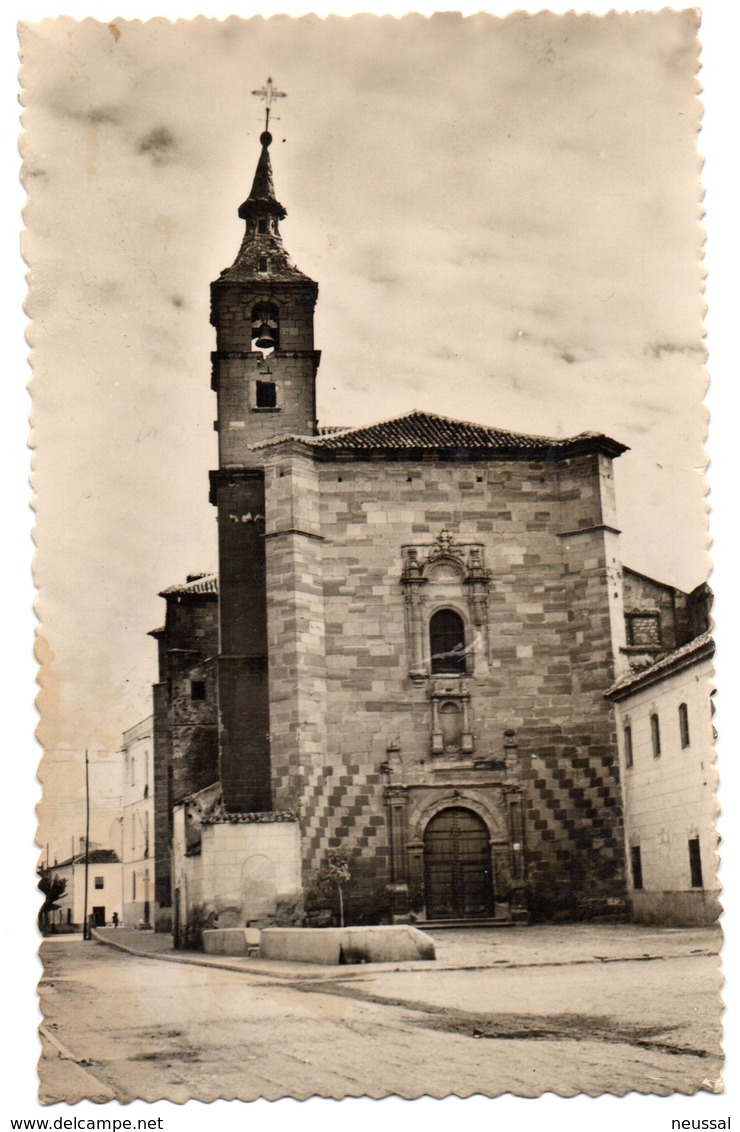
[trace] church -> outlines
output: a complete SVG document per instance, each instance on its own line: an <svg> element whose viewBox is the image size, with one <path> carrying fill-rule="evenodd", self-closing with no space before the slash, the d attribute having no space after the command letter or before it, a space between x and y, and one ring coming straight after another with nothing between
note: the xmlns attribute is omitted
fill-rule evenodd
<svg viewBox="0 0 740 1132"><path fill-rule="evenodd" d="M218 467L210 476L210 498L218 517L218 576L195 575L165 591L166 625L152 633L159 645L159 677L154 689L155 925L189 946L205 926L326 924L338 916L337 862L347 923L520 923L535 919L623 918L629 911L622 790L613 706L604 693L635 664L648 664L690 639L694 597L621 568L612 463L627 449L619 441L595 432L562 438L522 434L418 411L352 429L317 427L316 387L320 356L313 337L318 285L290 261L279 230L287 212L277 198L271 165L269 111L251 190L238 212L246 227L236 259L211 286L212 386L217 398Z"/></svg>

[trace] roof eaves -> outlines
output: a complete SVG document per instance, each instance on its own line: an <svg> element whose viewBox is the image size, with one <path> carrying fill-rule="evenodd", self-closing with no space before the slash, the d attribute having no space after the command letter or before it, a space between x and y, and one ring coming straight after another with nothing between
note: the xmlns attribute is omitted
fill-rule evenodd
<svg viewBox="0 0 740 1132"><path fill-rule="evenodd" d="M715 646L711 633L705 633L661 658L649 666L621 677L604 694L605 698L618 702L635 692L644 688L669 675L673 675L702 660L711 658L714 654Z"/></svg>

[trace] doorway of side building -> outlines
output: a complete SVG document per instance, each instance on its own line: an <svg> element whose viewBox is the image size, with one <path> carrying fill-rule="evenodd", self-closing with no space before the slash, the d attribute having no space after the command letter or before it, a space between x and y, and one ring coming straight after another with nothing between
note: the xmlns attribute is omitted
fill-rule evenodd
<svg viewBox="0 0 740 1132"><path fill-rule="evenodd" d="M493 915L494 901L488 827L476 813L463 807L452 807L443 810L430 820L424 833L424 862L426 911L429 920L486 918Z"/></svg>
<svg viewBox="0 0 740 1132"><path fill-rule="evenodd" d="M105 906L92 906L92 913L95 928L102 927L106 926Z"/></svg>

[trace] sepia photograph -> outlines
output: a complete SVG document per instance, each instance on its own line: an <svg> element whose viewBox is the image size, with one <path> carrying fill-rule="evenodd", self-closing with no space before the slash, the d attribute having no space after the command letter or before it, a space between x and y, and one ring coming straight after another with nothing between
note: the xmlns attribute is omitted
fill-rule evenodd
<svg viewBox="0 0 740 1132"><path fill-rule="evenodd" d="M40 763L37 850L41 1105L372 1098L712 1098L723 1094L722 912L715 757L715 621L707 477L707 370L700 10L632 11L187 18L32 18L19 24L27 337L30 346Z"/></svg>

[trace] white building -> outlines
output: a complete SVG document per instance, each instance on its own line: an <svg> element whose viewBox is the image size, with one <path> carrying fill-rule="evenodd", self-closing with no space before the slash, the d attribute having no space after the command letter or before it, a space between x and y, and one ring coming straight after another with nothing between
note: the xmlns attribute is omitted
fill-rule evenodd
<svg viewBox="0 0 740 1132"><path fill-rule="evenodd" d="M681 925L713 922L719 914L715 820L717 809L715 798L716 778L713 764L712 687L712 660L714 647L709 633L704 633L646 667L622 678L606 693L615 705L624 802L625 832L634 915L636 921Z"/></svg>
<svg viewBox="0 0 740 1132"><path fill-rule="evenodd" d="M122 748L123 759L122 772L123 776L122 797L123 921L128 926L150 923L153 894L154 870L153 834L154 824L153 759L152 717L150 716L124 732Z"/></svg>
<svg viewBox="0 0 740 1132"><path fill-rule="evenodd" d="M88 876L87 907L88 916L92 915L95 927L110 926L116 913L120 921L122 910L122 866L118 854L112 849L90 849L87 867ZM82 930L85 917L85 855L84 851L53 866L49 872L67 881L66 893L56 900L57 910L49 914L49 923L56 929Z"/></svg>

